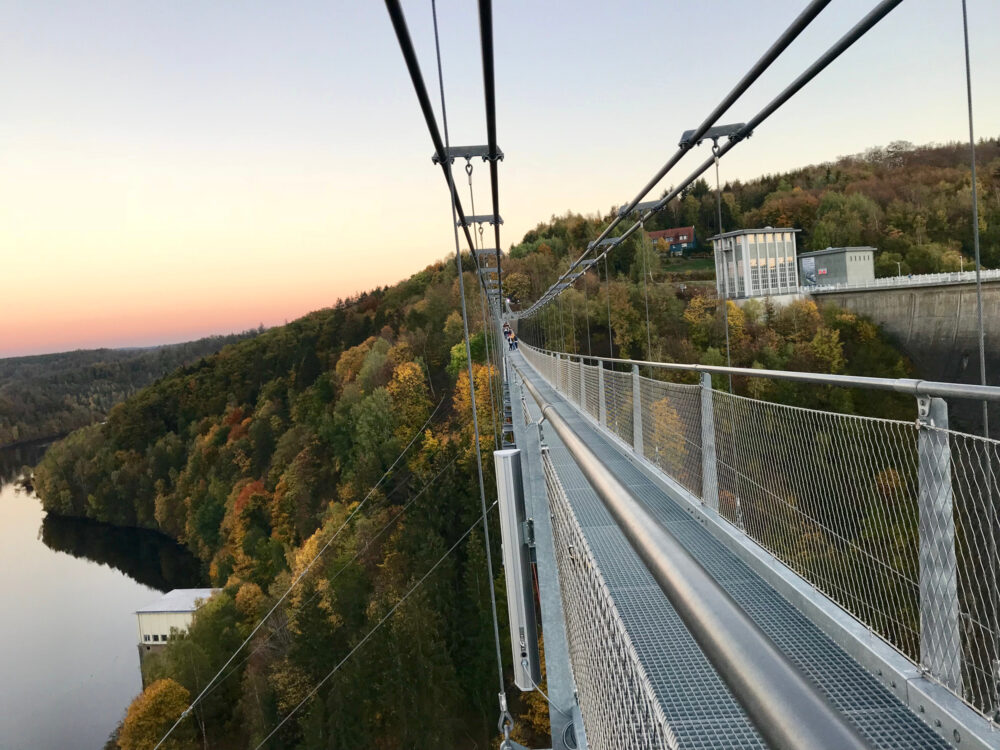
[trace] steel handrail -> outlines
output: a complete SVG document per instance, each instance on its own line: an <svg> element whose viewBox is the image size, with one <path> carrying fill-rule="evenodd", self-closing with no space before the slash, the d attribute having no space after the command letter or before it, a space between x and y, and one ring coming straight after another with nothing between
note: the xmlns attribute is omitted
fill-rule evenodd
<svg viewBox="0 0 1000 750"><path fill-rule="evenodd" d="M693 637L768 744L777 748L813 748L817 750L858 750L871 747L817 689L776 646L704 568L648 510L630 490L620 482L522 373L522 382L572 456Z"/></svg>
<svg viewBox="0 0 1000 750"><path fill-rule="evenodd" d="M959 398L1000 402L1000 387L900 378L887 378L776 370L691 364L667 363L652 361L612 358L547 350L521 343L526 347L543 354L573 357L587 361L596 361L677 371L766 378L840 387L886 390L922 397Z"/></svg>

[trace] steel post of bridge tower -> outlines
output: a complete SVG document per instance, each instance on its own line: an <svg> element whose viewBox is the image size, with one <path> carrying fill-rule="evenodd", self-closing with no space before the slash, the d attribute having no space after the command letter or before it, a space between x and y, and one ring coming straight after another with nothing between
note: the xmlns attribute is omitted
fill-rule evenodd
<svg viewBox="0 0 1000 750"><path fill-rule="evenodd" d="M643 457L644 453L642 422L641 383L638 365L632 365L632 400L633 422L633 450L638 456Z"/></svg>
<svg viewBox="0 0 1000 750"><path fill-rule="evenodd" d="M710 508L717 511L719 507L718 496L717 467L715 443L714 410L714 405L712 383L712 377L710 373L701 373L700 379L701 431L702 485L702 501Z"/></svg>
<svg viewBox="0 0 1000 750"><path fill-rule="evenodd" d="M599 416L599 422L602 427L607 427L608 422L605 389L604 364L602 360L596 361L598 377Z"/></svg>
<svg viewBox="0 0 1000 750"><path fill-rule="evenodd" d="M942 398L918 398L919 425L918 448L918 501L920 636L920 663L949 688L962 694L962 649L959 613L953 490L952 485L952 463L948 429L948 406Z"/></svg>

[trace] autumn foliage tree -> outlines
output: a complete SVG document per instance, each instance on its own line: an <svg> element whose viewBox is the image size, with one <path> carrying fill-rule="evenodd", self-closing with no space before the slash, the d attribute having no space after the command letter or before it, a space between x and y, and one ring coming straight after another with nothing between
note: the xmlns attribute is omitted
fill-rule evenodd
<svg viewBox="0 0 1000 750"><path fill-rule="evenodd" d="M151 750L187 708L190 702L190 693L173 679L165 678L151 683L130 705L119 733L118 744L121 750ZM178 728L161 747L170 750L187 750L195 746L193 726L189 724Z"/></svg>

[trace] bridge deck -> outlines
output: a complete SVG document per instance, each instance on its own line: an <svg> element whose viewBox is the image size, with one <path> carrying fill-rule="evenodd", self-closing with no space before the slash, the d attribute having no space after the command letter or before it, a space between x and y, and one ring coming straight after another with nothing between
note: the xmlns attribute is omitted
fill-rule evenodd
<svg viewBox="0 0 1000 750"><path fill-rule="evenodd" d="M514 353L514 363L586 443L647 506L791 660L863 734L877 748L944 748L949 746L846 653L745 564L734 556L679 504L630 462L586 415L582 414L533 370L520 354ZM701 651L666 598L631 547L561 441L551 429L544 431L550 459L664 714L680 748L761 748L766 747L744 712ZM530 396L525 399L533 418L539 416ZM573 664L577 672L587 665Z"/></svg>

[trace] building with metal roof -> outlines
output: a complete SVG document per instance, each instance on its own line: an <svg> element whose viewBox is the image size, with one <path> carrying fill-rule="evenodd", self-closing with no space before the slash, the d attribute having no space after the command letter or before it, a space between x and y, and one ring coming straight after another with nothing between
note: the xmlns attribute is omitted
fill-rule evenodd
<svg viewBox="0 0 1000 750"><path fill-rule="evenodd" d="M196 588L192 589L173 589L155 601L136 611L138 623L139 647L140 655L163 645L172 637L172 632L186 632L192 622L195 612L220 589L212 588Z"/></svg>
<svg viewBox="0 0 1000 750"><path fill-rule="evenodd" d="M875 248L867 246L831 248L799 254L799 269L801 282L804 287L827 286L842 284L863 284L874 280L874 260Z"/></svg>

